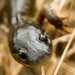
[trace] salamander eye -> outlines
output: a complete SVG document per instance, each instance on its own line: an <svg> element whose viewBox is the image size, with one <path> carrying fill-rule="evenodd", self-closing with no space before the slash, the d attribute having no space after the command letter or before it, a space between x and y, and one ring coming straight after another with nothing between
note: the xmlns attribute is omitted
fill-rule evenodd
<svg viewBox="0 0 75 75"><path fill-rule="evenodd" d="M43 42L47 42L48 40L47 36L43 34L40 34L39 36L39 40Z"/></svg>
<svg viewBox="0 0 75 75"><path fill-rule="evenodd" d="M25 53L19 53L19 56L23 59L25 59Z"/></svg>
<svg viewBox="0 0 75 75"><path fill-rule="evenodd" d="M21 59L27 59L27 57L25 49L19 50L19 53L18 54Z"/></svg>

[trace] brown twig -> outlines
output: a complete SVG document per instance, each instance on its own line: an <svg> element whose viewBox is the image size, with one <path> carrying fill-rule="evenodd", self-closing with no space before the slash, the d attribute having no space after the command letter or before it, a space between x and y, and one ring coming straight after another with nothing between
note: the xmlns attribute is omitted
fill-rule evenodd
<svg viewBox="0 0 75 75"><path fill-rule="evenodd" d="M72 34L68 34L66 35L65 35L55 39L52 41L54 47L58 42L67 42L69 39L71 35Z"/></svg>
<svg viewBox="0 0 75 75"><path fill-rule="evenodd" d="M54 73L54 75L57 75L59 69L64 59L69 48L71 43L74 38L75 34L75 28L72 34L71 33L71 38L70 38L66 47L62 55L57 67Z"/></svg>
<svg viewBox="0 0 75 75"><path fill-rule="evenodd" d="M11 74L13 75L18 75L18 74L23 66L20 64L19 64L14 72L14 73Z"/></svg>
<svg viewBox="0 0 75 75"><path fill-rule="evenodd" d="M65 60L69 58L71 55L75 53L75 43L71 49L70 48L66 56Z"/></svg>
<svg viewBox="0 0 75 75"><path fill-rule="evenodd" d="M74 68L67 64L63 62L61 66L64 70L65 69L70 72L74 74L75 74L75 68Z"/></svg>
<svg viewBox="0 0 75 75"><path fill-rule="evenodd" d="M58 7L60 7L58 11L58 16L60 13L60 12L62 9L64 5L66 0L61 0L60 2L60 6Z"/></svg>
<svg viewBox="0 0 75 75"><path fill-rule="evenodd" d="M70 8L68 17L67 22L69 22L70 17L71 13L74 0L72 0L72 2Z"/></svg>
<svg viewBox="0 0 75 75"><path fill-rule="evenodd" d="M43 65L41 68L41 72L42 74L40 75L45 75L45 67Z"/></svg>

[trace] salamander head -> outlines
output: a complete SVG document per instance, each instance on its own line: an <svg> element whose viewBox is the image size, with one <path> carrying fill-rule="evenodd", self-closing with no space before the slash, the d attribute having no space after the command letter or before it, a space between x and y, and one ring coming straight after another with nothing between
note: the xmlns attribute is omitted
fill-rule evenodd
<svg viewBox="0 0 75 75"><path fill-rule="evenodd" d="M47 62L50 58L52 54L52 45L51 41L48 37L38 25L33 25L36 23L32 22L33 23L27 22L29 23L25 23L25 25L19 27L15 30L14 31L12 35L11 34L11 38L9 38L9 40L10 50L14 58L19 62L24 65L31 66L38 66L42 65Z"/></svg>

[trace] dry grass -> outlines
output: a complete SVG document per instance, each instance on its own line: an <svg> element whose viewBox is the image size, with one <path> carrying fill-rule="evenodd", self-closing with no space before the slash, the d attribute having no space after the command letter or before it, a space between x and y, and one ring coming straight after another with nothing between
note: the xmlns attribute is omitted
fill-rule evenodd
<svg viewBox="0 0 75 75"><path fill-rule="evenodd" d="M8 41L8 37L7 32L8 34L9 30L6 26L7 25L0 25L0 75L75 75L75 29L73 28L65 28L66 30L70 32L70 34L64 33L61 31L55 29L52 25L48 24L46 25L45 26L44 24L43 29L44 27L48 35L52 38L53 48L53 53L52 57L48 63L40 68L41 67L37 68L32 68L24 66L16 62L12 57L9 50ZM57 10L57 14L62 16L66 16L64 15L68 16L67 20L63 21L66 23L70 23L68 24L73 25L75 26L75 1L73 0L52 0L52 2L50 3L53 9L55 9L56 12ZM40 8L36 10L40 11L38 10L41 9L41 5L43 4L44 0L41 0L42 1L41 3L40 0L36 0L38 1L36 2L38 2L37 5L37 7L39 3L40 4L39 7ZM53 6L54 4L54 8Z"/></svg>

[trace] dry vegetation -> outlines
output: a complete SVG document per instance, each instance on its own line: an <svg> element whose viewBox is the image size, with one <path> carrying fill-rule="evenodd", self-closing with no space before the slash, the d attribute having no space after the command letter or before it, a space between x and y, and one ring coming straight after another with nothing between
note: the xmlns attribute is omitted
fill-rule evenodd
<svg viewBox="0 0 75 75"><path fill-rule="evenodd" d="M48 23L46 24L44 24L43 27L48 35L51 37L53 45L53 54L51 60L50 58L50 62L45 65L41 67L34 67L32 68L24 66L16 62L12 57L9 50L8 41L8 35L9 29L6 25L2 24L0 26L0 75L75 75L75 29L70 27L63 27L70 33L68 34L54 28L53 26ZM54 10L55 8L56 13L60 16L65 17L63 16L67 16L67 19L63 22L75 27L75 0L53 0L50 2L50 6L51 5ZM41 10L41 6L44 1L45 0L41 0L41 3L40 0L37 0L37 7L39 3L38 12L40 8ZM47 1L51 1L52 0L50 0Z"/></svg>

